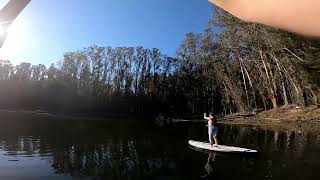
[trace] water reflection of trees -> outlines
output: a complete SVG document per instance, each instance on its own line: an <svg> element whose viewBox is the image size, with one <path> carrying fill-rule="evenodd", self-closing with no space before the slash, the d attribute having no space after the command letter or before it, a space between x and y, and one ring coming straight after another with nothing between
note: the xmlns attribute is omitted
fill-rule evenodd
<svg viewBox="0 0 320 180"><path fill-rule="evenodd" d="M219 137L221 144L231 145L232 146L245 147L259 150L259 153L255 156L250 156L242 155L229 157L229 153L226 157L221 158L216 164L217 171L215 173L218 178L229 179L225 177L232 179L236 176L239 177L249 177L246 179L262 179L268 177L272 177L275 179L289 179L281 176L283 175L293 177L290 179L300 179L294 177L303 175L314 174L311 170L310 166L304 172L299 174L300 170L305 165L302 163L312 164L312 167L320 167L320 162L315 159L318 155L320 151L320 133L313 131L309 131L302 128L288 129L290 128L280 129L272 129L260 127L240 125L229 125L219 124ZM188 139L203 141L207 141L207 129L204 124L197 124L193 123L188 130ZM202 165L199 171L203 170ZM319 176L320 172L316 171L318 175Z"/></svg>
<svg viewBox="0 0 320 180"><path fill-rule="evenodd" d="M50 163L57 174L64 174L71 175L74 177L99 177L105 179L142 179L155 176L154 175L160 176L164 175L164 172L168 172L176 166L176 164L173 160L161 153L153 153L144 151L144 148L148 149L152 149L151 139L147 137L139 138L128 138L104 136L96 138L90 137L95 140L92 142L85 140L76 140L65 135L65 139L61 136L54 136L40 137L32 136L23 136L19 137L11 135L3 136L1 138L0 147L6 155L19 157L20 156L41 156Z"/></svg>
<svg viewBox="0 0 320 180"><path fill-rule="evenodd" d="M180 163L189 163L190 157L183 157L186 153L184 139L189 139L184 136L197 137L202 137L206 140L206 131L196 126L192 126L193 130L181 130L173 129L164 133L160 128L159 132L152 131L139 133L136 129L133 133L129 130L136 128L128 124L128 128L113 126L109 128L98 123L98 125L77 124L73 123L43 124L30 127L26 126L21 129L15 129L14 126L3 125L1 129L0 142L1 153L4 153L9 156L39 156L51 164L56 173L70 175L74 177L100 177L103 179L152 179L155 177L163 177L175 174L180 176L180 172L188 174L184 168L189 168L187 171L196 168L203 170L203 163L198 167L191 164L185 165ZM262 129L249 126L222 126L220 128L221 143L225 144L251 148L261 150L258 160L246 159L238 161L225 159L219 159L216 167L221 171L219 167L226 164L231 169L239 169L245 172L264 172L264 177L275 177L275 174L288 174L304 162L305 159L317 156L315 151L309 150L320 143L320 135L314 133L303 131L286 131ZM162 146L164 141L170 144L166 147ZM186 131L190 133L187 135L183 134ZM23 133L26 136L18 136ZM181 154L181 158L175 156ZM184 152L177 152L182 149ZM166 136L165 133L172 134ZM171 136L178 134L176 137ZM188 129L184 127L180 129Z"/></svg>
<svg viewBox="0 0 320 180"><path fill-rule="evenodd" d="M318 156L319 150L320 135L318 133L301 130L288 130L282 131L282 130L258 128L251 126L221 126L221 138L224 144L246 147L261 150L255 162L254 168L258 172L264 172L263 177L266 178L273 178L277 177L276 179L280 177L286 179L301 177L304 179L302 175L311 175L316 173L310 168L306 168L306 166L304 165L313 164L313 167L318 167L320 163L314 159ZM304 173L299 173L303 167Z"/></svg>
<svg viewBox="0 0 320 180"><path fill-rule="evenodd" d="M53 150L54 156L53 154L54 160L53 165L57 173L71 173L72 175L79 174L83 174L91 176L100 176L106 178L120 178L129 177L138 179L145 176L151 175L162 169L169 168L170 164L175 165L172 161L159 157L144 157L143 155L139 156L136 147L136 143L132 140L127 140L123 139L113 140L110 139L107 143L98 145L77 145L61 149L61 148Z"/></svg>
<svg viewBox="0 0 320 180"><path fill-rule="evenodd" d="M320 134L303 131L288 131L274 130L259 128L251 126L222 126L222 132L220 135L223 142L228 143L232 142L232 144L237 145L251 147L253 148L258 147L265 150L277 151L292 150L298 153L302 153L308 144L316 144L320 142Z"/></svg>

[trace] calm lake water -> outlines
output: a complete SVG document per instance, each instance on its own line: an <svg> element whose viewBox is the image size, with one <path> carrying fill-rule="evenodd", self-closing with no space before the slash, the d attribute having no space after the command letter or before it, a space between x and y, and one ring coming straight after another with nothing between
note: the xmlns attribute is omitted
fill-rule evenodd
<svg viewBox="0 0 320 180"><path fill-rule="evenodd" d="M228 125L220 125L220 139L223 144L252 148L260 151L257 155L212 153L193 150L187 144L188 139L207 141L207 134L205 124L193 123L175 124L165 127L158 127L142 121L92 121L58 120L43 118L26 118L22 116L18 118L7 117L0 117L0 179L140 179L235 179L239 180L278 179L304 180L320 178L320 134L308 132L285 132L261 129L250 126Z"/></svg>

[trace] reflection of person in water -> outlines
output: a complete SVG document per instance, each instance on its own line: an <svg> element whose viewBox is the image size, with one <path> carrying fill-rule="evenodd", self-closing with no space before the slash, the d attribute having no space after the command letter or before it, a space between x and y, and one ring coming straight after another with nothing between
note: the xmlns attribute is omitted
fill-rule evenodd
<svg viewBox="0 0 320 180"><path fill-rule="evenodd" d="M205 166L205 169L207 173L206 175L201 176L201 178L208 178L213 176L214 170L214 164L216 156L216 154L214 153L210 153L208 157L207 162Z"/></svg>

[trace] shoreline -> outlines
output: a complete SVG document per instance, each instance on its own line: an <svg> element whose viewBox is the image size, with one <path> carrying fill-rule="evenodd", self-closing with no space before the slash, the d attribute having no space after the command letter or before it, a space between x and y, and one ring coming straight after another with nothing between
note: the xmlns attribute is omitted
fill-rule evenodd
<svg viewBox="0 0 320 180"><path fill-rule="evenodd" d="M306 122L308 121L302 122L303 121L297 122L290 122L286 121L280 122L264 121L264 120L259 121L255 121L239 120L233 121L227 120L229 121L222 121L218 122L221 124L234 125L242 125L253 126L265 129L269 129L281 131L290 131L303 132L301 131L315 132L320 133L320 122Z"/></svg>
<svg viewBox="0 0 320 180"><path fill-rule="evenodd" d="M286 131L295 131L300 132L304 131L320 133L320 108L316 107L312 107L302 110L283 110L281 109L264 111L259 113L251 117L240 117L236 115L232 116L227 116L218 118L218 124L239 125L244 125L253 126L261 128L277 130ZM173 123L181 123L185 122L198 123L206 123L206 120L183 120L175 119L170 122Z"/></svg>
<svg viewBox="0 0 320 180"><path fill-rule="evenodd" d="M233 117L235 118L226 117L218 118L218 124L241 125L246 125L270 129L273 129L287 131L301 131L306 130L314 132L320 132L320 109L316 108L310 109L311 108L301 111L296 111L292 112L288 111L285 112L281 110L272 110L266 111L259 113L252 117ZM46 118L54 120L73 120L77 121L86 120L110 121L141 120L145 120L156 124L161 126L170 124L175 123L207 123L203 120L171 119L166 119L158 120L151 117L134 117L122 116L115 114L110 114L110 116L93 116L89 114L53 114L48 112L42 111L14 110L0 110L0 113L10 118L11 115L17 116L21 116L23 118L27 118L37 119Z"/></svg>
<svg viewBox="0 0 320 180"><path fill-rule="evenodd" d="M79 121L83 120L102 121L119 121L132 120L136 119L143 120L147 119L149 117L129 116L127 115L111 114L108 116L95 116L91 114L58 114L42 111L21 110L0 110L0 113L8 115L25 116L37 118L43 117L47 118L51 118L55 120L72 120Z"/></svg>

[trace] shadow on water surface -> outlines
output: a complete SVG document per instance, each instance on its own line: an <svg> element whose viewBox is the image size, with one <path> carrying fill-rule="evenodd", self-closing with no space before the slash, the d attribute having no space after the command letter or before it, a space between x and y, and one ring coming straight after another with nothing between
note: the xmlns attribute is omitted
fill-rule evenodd
<svg viewBox="0 0 320 180"><path fill-rule="evenodd" d="M84 178L91 179L239 179L318 179L320 175L318 169L320 163L317 157L320 151L320 135L308 132L286 132L269 130L246 126L220 125L220 138L222 144L258 149L259 153L255 156L249 156L245 154L233 155L209 152L199 152L189 148L187 142L190 139L205 141L207 137L206 127L202 124L179 124L160 128L138 120L132 121L66 121L47 119L0 119L0 177L29 177L33 178L53 177L59 179L80 179Z"/></svg>

